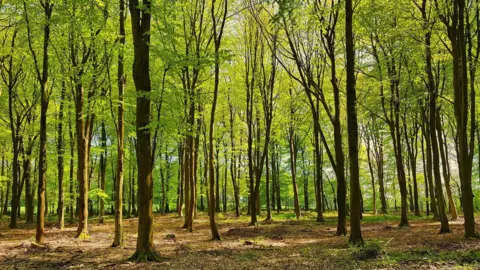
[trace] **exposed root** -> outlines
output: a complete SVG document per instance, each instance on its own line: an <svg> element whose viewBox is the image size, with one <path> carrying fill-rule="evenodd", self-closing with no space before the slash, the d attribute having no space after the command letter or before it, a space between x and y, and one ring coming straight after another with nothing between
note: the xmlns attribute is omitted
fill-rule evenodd
<svg viewBox="0 0 480 270"><path fill-rule="evenodd" d="M439 234L450 234L453 232L448 228L441 228L439 232Z"/></svg>
<svg viewBox="0 0 480 270"><path fill-rule="evenodd" d="M211 242L212 241L222 241L221 237L218 235L216 236L212 236Z"/></svg>
<svg viewBox="0 0 480 270"><path fill-rule="evenodd" d="M31 243L31 247L34 248L40 249L44 249L48 248L45 244L39 243L36 241L32 241Z"/></svg>
<svg viewBox="0 0 480 270"><path fill-rule="evenodd" d="M83 239L88 239L90 237L88 233L88 232L82 230L75 238L85 240Z"/></svg>
<svg viewBox="0 0 480 270"><path fill-rule="evenodd" d="M341 228L337 227L337 232L336 230L335 236L343 236L341 235L345 236L347 235L347 231L345 227Z"/></svg>
<svg viewBox="0 0 480 270"><path fill-rule="evenodd" d="M115 248L113 247L117 247L122 248L123 246L123 237L120 238L122 239L117 239L115 238L111 246L111 247Z"/></svg>
<svg viewBox="0 0 480 270"><path fill-rule="evenodd" d="M164 261L167 259L162 257L155 251L156 250L151 249L148 251L144 252L140 252L136 251L128 260L130 261L139 262L155 262Z"/></svg>
<svg viewBox="0 0 480 270"><path fill-rule="evenodd" d="M480 238L480 234L476 232L472 235L469 235L465 234L465 238L468 239L478 239Z"/></svg>

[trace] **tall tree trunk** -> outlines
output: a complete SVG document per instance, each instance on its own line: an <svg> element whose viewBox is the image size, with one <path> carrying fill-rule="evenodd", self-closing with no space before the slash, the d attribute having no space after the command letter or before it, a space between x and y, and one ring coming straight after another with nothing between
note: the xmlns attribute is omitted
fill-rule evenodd
<svg viewBox="0 0 480 270"><path fill-rule="evenodd" d="M47 127L48 93L49 60L48 49L50 41L50 21L53 9L53 4L48 0L41 1L41 5L45 16L45 23L43 26L43 57L41 67L39 63L37 63L37 57L32 45L31 32L27 9L27 5L24 1L25 20L26 18L29 47L34 59L37 78L40 84L40 102L41 106L40 113L40 139L39 162L39 177L37 195L38 199L37 208L36 242L40 244L44 244L44 236L45 232L44 227L44 220L46 209L46 196L45 192L46 188L46 177L47 163L46 159Z"/></svg>
<svg viewBox="0 0 480 270"><path fill-rule="evenodd" d="M363 245L363 240L360 226L362 211L361 205L362 203L359 171L358 148L358 129L356 105L357 101L355 83L355 56L353 30L353 15L352 0L346 0L346 48L347 90L347 115L348 139L350 178L350 223L351 231L349 241L349 243L356 245Z"/></svg>
<svg viewBox="0 0 480 270"><path fill-rule="evenodd" d="M184 188L185 171L184 167L185 165L185 161L184 140L182 140L179 144L179 178L177 192L177 216L182 217L183 200L184 196Z"/></svg>
<svg viewBox="0 0 480 270"><path fill-rule="evenodd" d="M291 173L293 190L294 200L294 210L296 215L296 219L299 219L301 215L300 210L298 194L298 191L296 178L297 174L296 175L297 145L297 140L298 140L297 136L294 132L294 127L290 127L289 134L289 139L290 161Z"/></svg>
<svg viewBox="0 0 480 270"><path fill-rule="evenodd" d="M305 149L302 148L301 152L302 158L302 168L303 184L304 210L309 211L309 206L308 185L308 181L309 171L307 171L305 157ZM268 163L269 162L265 163L268 164Z"/></svg>
<svg viewBox="0 0 480 270"><path fill-rule="evenodd" d="M314 148L315 170L315 185L316 211L317 215L316 220L318 222L324 222L323 211L324 207L323 202L324 198L323 185L323 176L322 178L323 173L322 169L323 165L323 153L320 142L319 138L320 134L320 126L318 120L318 116L316 113L313 120L314 122ZM319 108L318 100L317 98L317 103L316 108Z"/></svg>
<svg viewBox="0 0 480 270"><path fill-rule="evenodd" d="M84 112L83 86L77 83L76 88L77 95L76 96L76 129L78 166L77 167L77 176L79 184L79 221L76 238L88 238L88 188L89 184L88 165L88 139L85 133L86 128L86 124L84 120Z"/></svg>
<svg viewBox="0 0 480 270"><path fill-rule="evenodd" d="M70 223L74 223L74 216L75 214L74 207L76 200L74 190L74 158L75 140L73 131L71 123L71 117L69 117L68 125L69 129L70 151L70 160L69 175L69 179L70 207L70 218L69 216Z"/></svg>
<svg viewBox="0 0 480 270"><path fill-rule="evenodd" d="M429 93L429 118L428 122L429 126L428 130L430 138L431 151L433 166L433 171L435 182L437 202L438 204L438 212L441 224L440 233L449 233L450 231L448 220L445 210L445 205L441 180L440 168L439 147L436 130L436 118L437 108L436 101L438 94L438 90L434 79L432 67L431 44L431 28L427 28L425 34L425 58L426 64L425 69L427 76L427 89ZM426 25L429 23L427 18L425 5L427 0L423 0L422 16Z"/></svg>
<svg viewBox="0 0 480 270"><path fill-rule="evenodd" d="M267 216L266 219L267 221L272 219L271 210L270 191L271 193L270 180L270 176L269 157L268 153L267 151L266 158L266 198Z"/></svg>
<svg viewBox="0 0 480 270"><path fill-rule="evenodd" d="M137 138L136 147L136 151L138 171L138 212L139 216L138 221L138 233L136 251L129 259L139 261L149 261L158 260L159 256L154 249L153 242L153 223L154 221L152 209L153 188L152 171L152 159L150 131L149 127L150 121L150 99L151 85L149 69L149 55L151 16L151 2L148 0L143 0L141 6L138 0L131 0L129 6L131 17L132 31L134 50L133 78L136 90L138 94L136 101L136 132Z"/></svg>
<svg viewBox="0 0 480 270"><path fill-rule="evenodd" d="M449 208L452 220L457 220L458 218L457 210L451 189L450 180L450 174L448 168L449 167L448 160L448 149L446 146L446 136L444 139L440 118L440 109L438 107L436 117L436 125L440 155L442 163L442 169L444 182L447 195L449 203Z"/></svg>
<svg viewBox="0 0 480 270"><path fill-rule="evenodd" d="M425 196L426 211L426 215L429 216L430 212L429 201L430 203L429 196L429 183L427 175L428 175L427 171L426 160L425 149L424 145L425 137L423 134L424 133L423 124L422 126L421 146L422 155L422 159L424 175Z"/></svg>
<svg viewBox="0 0 480 270"><path fill-rule="evenodd" d="M234 127L235 119L234 110L232 105L230 101L230 93L228 96L229 105L230 121L230 132L231 150L231 154L230 171L233 189L234 190L235 210L235 216L238 217L240 216L240 198L238 182L236 177L236 173L237 165L235 151L236 151L235 138Z"/></svg>
<svg viewBox="0 0 480 270"><path fill-rule="evenodd" d="M100 155L100 167L99 188L103 191L101 192L105 192L106 177L107 159L107 144L106 146L107 136L106 131L105 122L101 122L101 144L102 152ZM104 221L104 200L100 196L98 197L99 203L99 213L98 211L99 219L99 223L103 223ZM102 96L104 96L103 93Z"/></svg>
<svg viewBox="0 0 480 270"><path fill-rule="evenodd" d="M3 211L5 204L4 198L5 194L5 188L3 179L5 176L5 155L3 152L1 162L1 173L0 175L2 178L0 189L0 218L2 218L4 214L4 211Z"/></svg>
<svg viewBox="0 0 480 270"><path fill-rule="evenodd" d="M209 128L209 158L208 156L209 164L209 213L210 228L212 233L212 240L221 240L216 224L214 211L217 202L215 196L214 185L215 181L214 176L215 173L214 168L215 164L214 155L214 132L215 114L217 102L219 86L220 64L220 56L219 52L225 23L227 14L228 0L223 0L224 4L222 18L220 22L220 29L217 29L218 23L215 11L215 1L212 2L211 11L211 16L213 24L213 31L215 50L214 85L214 89L211 113ZM218 173L217 175L217 193L218 191Z"/></svg>
<svg viewBox="0 0 480 270"><path fill-rule="evenodd" d="M220 173L219 162L216 162L215 167L215 201L217 202L215 205L215 212L220 212ZM219 160L219 150L217 145L216 147L216 156L215 154L216 160Z"/></svg>
<svg viewBox="0 0 480 270"><path fill-rule="evenodd" d="M277 193L276 197L277 201L277 210L278 214L281 210L282 212L281 198L281 194L280 175L280 153L276 152L275 162L276 180L277 186L276 193Z"/></svg>
<svg viewBox="0 0 480 270"><path fill-rule="evenodd" d="M59 229L63 229L64 225L64 217L65 213L64 208L64 189L63 185L64 179L64 155L65 151L64 146L63 123L64 109L64 103L66 92L66 88L65 81L62 81L62 87L60 103L60 107L57 128L57 149L58 161L57 165L58 175L58 193L57 220Z"/></svg>
<svg viewBox="0 0 480 270"><path fill-rule="evenodd" d="M371 156L371 142L370 137L371 135L365 130L364 134L367 156L367 158L369 169L371 179L372 191L372 211L375 216L377 214L376 199L376 190L374 172L372 163L373 163Z"/></svg>
<svg viewBox="0 0 480 270"><path fill-rule="evenodd" d="M422 132L424 134L426 150L425 149L426 160L427 176L429 193L430 197L430 209L433 214L435 220L439 218L439 216L437 204L436 195L434 191L435 185L434 187L433 177L432 170L433 172L432 157L432 152L431 148L432 148L430 133L430 127L427 126L428 122L426 114L428 113L424 110L423 114L423 118L424 122Z"/></svg>
<svg viewBox="0 0 480 270"><path fill-rule="evenodd" d="M119 0L119 35L120 51L118 57L117 69L118 91L118 97L117 114L118 118L117 135L117 166L115 184L114 186L115 190L115 226L114 239L112 247L123 246L123 209L124 165L124 91L126 80L124 66L124 55L125 37L126 33L125 28L125 0Z"/></svg>
<svg viewBox="0 0 480 270"><path fill-rule="evenodd" d="M28 144L24 152L23 169L22 180L25 184L25 203L26 223L34 223L34 196L32 188L31 171L31 162L30 157L32 153L33 143L31 136L29 136L28 140Z"/></svg>

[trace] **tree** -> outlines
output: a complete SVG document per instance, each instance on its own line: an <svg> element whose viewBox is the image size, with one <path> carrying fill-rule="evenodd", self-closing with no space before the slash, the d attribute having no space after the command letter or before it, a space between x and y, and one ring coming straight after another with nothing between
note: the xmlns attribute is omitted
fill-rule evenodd
<svg viewBox="0 0 480 270"><path fill-rule="evenodd" d="M361 217L361 192L359 174L358 145L358 130L356 101L355 74L355 62L353 28L353 15L352 0L346 0L346 50L347 60L346 65L347 71L347 115L349 155L350 167L350 224L351 230L349 242L355 245L363 245L363 239L361 233L360 223Z"/></svg>
<svg viewBox="0 0 480 270"><path fill-rule="evenodd" d="M465 16L465 0L455 0L448 11L447 15L440 9L438 1L435 0L436 9L440 14L440 19L447 28L448 37L451 42L451 49L453 69L454 111L457 126L458 146L458 161L462 192L463 209L465 221L464 225L466 238L478 238L475 226L472 184L471 180L472 176L472 162L474 149L475 101L475 89L471 88L469 94L468 87L467 54L465 39L466 41ZM469 120L469 106L470 108L470 127L468 129ZM470 129L470 136L467 130Z"/></svg>
<svg viewBox="0 0 480 270"><path fill-rule="evenodd" d="M151 139L149 127L150 119L150 99L151 85L149 69L150 69L150 47L151 11L152 3L148 0L143 0L141 5L138 0L129 1L129 8L131 15L132 36L134 48L133 79L137 93L136 104L136 133L137 137L136 146L138 173L137 179L138 185L138 233L136 251L129 259L139 261L153 261L161 259L153 247L153 233L152 228L153 224L152 201L153 193Z"/></svg>
<svg viewBox="0 0 480 270"><path fill-rule="evenodd" d="M117 71L118 89L118 98L117 113L118 117L117 134L117 166L115 192L115 235L112 247L123 246L123 195L124 163L124 134L125 130L124 123L124 91L126 80L124 72L124 55L125 37L126 33L125 28L125 0L119 0L119 36L120 34L119 42L121 46L118 57L118 67Z"/></svg>
<svg viewBox="0 0 480 270"><path fill-rule="evenodd" d="M215 12L216 8L215 5L216 1L213 0L211 8L211 16L213 24L213 34L215 53L214 84L214 88L212 105L209 128L209 197L209 218L212 235L212 240L221 240L215 220L215 215L214 211L216 203L215 192L214 188L215 184L215 173L214 166L215 162L214 157L214 134L215 112L217 103L220 71L220 52L221 42L227 14L228 2L227 0L223 0L222 12L220 21L218 21L217 16L218 16ZM217 197L218 195L218 168L217 170Z"/></svg>

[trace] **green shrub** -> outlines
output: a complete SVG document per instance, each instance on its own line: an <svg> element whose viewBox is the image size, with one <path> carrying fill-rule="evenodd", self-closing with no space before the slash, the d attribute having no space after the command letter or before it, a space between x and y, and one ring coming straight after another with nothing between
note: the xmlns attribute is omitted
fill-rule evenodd
<svg viewBox="0 0 480 270"><path fill-rule="evenodd" d="M358 247L352 254L355 259L362 260L366 260L380 258L385 253L383 249L379 243L375 241L371 241L366 243L363 247Z"/></svg>

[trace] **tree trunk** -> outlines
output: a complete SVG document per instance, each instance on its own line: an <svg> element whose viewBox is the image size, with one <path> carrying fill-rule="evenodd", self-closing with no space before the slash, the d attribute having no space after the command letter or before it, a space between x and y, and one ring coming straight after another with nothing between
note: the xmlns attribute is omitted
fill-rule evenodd
<svg viewBox="0 0 480 270"><path fill-rule="evenodd" d="M294 210L296 215L296 219L299 219L301 215L300 210L298 194L298 191L296 177L296 170L297 142L298 138L294 132L294 127L290 127L289 134L289 141L290 159L291 173L293 190L294 200Z"/></svg>
<svg viewBox="0 0 480 270"><path fill-rule="evenodd" d="M235 140L234 125L235 119L234 110L232 105L230 101L230 94L228 97L229 104L230 120L230 131L231 151L230 174L231 176L232 184L234 192L235 208L235 216L238 217L240 216L240 198L238 182L236 177L236 173L237 165L235 152L236 150Z"/></svg>
<svg viewBox="0 0 480 270"><path fill-rule="evenodd" d="M138 233L136 251L129 259L139 261L149 261L158 260L159 256L156 252L153 245L153 220L152 204L153 192L151 138L149 126L150 122L150 100L151 84L149 70L149 46L150 42L151 2L148 0L143 0L141 6L138 0L131 0L129 5L131 16L132 31L134 50L133 78L136 90L138 94L136 101L136 134L137 136L136 149L138 172L138 212L139 216L138 221Z"/></svg>
<svg viewBox="0 0 480 270"><path fill-rule="evenodd" d="M183 186L184 188L185 170L184 168L185 164L185 157L184 152L185 154L184 147L184 140L182 140L179 144L179 178L177 192L177 215L182 218L183 199L184 191Z"/></svg>
<svg viewBox="0 0 480 270"><path fill-rule="evenodd" d="M118 57L117 69L118 91L118 98L117 113L118 117L117 136L117 166L115 183L114 187L115 191L115 224L114 239L112 247L123 246L123 191L124 183L123 185L124 177L124 91L126 80L124 73L124 62L125 30L125 0L119 0L119 34L120 38L119 40L121 48Z"/></svg>
<svg viewBox="0 0 480 270"><path fill-rule="evenodd" d="M442 165L443 177L445 185L447 195L449 203L449 208L452 220L458 220L458 215L455 203L451 189L450 180L449 166L448 155L448 149L446 141L446 137L443 133L440 118L440 109L438 109L436 116L436 125L437 131L438 141L440 152L440 156L442 161Z"/></svg>
<svg viewBox="0 0 480 270"><path fill-rule="evenodd" d="M429 203L430 202L429 197L429 183L427 175L428 175L427 171L426 160L424 143L425 137L423 134L425 132L423 128L422 129L421 143L422 159L424 175L425 196L426 211L426 215L429 216L430 212Z"/></svg>
<svg viewBox="0 0 480 270"><path fill-rule="evenodd" d="M219 164L220 163L216 162L215 167L215 199L216 203L215 206L215 212L220 212L220 171ZM217 145L216 147L216 159L214 160L219 160L219 150Z"/></svg>
<svg viewBox="0 0 480 270"><path fill-rule="evenodd" d="M469 20L465 20L465 0L455 0L453 3L452 24L449 28L449 37L451 41L451 50L453 58L453 69L454 107L454 112L457 125L457 129L459 156L458 161L462 192L463 203L465 238L478 238L475 225L473 196L471 180L473 147L469 147L467 127L468 125L468 79L465 37L465 22ZM474 119L475 109L475 90L473 86L471 90L471 118ZM473 130L471 130L470 135L473 136ZM472 139L469 146L473 145ZM474 121L471 121L471 125L474 125Z"/></svg>
<svg viewBox="0 0 480 270"><path fill-rule="evenodd" d="M371 153L370 134L367 133L369 132L365 130L364 134L365 138L365 142L367 155L367 158L369 169L371 179L372 191L372 211L375 216L377 214L376 199L376 190L374 172L372 163Z"/></svg>
<svg viewBox="0 0 480 270"><path fill-rule="evenodd" d="M433 214L435 220L439 218L437 204L436 195L434 191L434 187L432 171L433 169L432 160L432 156L430 130L428 126L428 122L426 114L426 109L423 113L423 118L424 122L422 131L423 135L424 133L426 150L425 152L426 156L426 160L427 176L430 199L430 209Z"/></svg>
<svg viewBox="0 0 480 270"><path fill-rule="evenodd" d="M76 89L76 121L77 155L78 157L77 176L79 184L79 221L76 238L88 238L88 188L89 184L88 165L89 158L88 157L88 140L87 135L85 132L87 124L84 120L84 109L83 86L77 82Z"/></svg>
<svg viewBox="0 0 480 270"><path fill-rule="evenodd" d="M46 177L47 163L46 159L47 127L47 114L49 98L48 95L48 84L49 68L48 49L50 41L50 21L53 9L53 4L48 0L40 2L45 16L45 23L43 26L43 53L42 66L37 62L36 54L32 46L31 33L28 16L27 5L24 1L24 7L29 45L30 50L35 60L35 67L37 78L41 88L40 91L40 129L39 164L39 169L38 173L39 177L37 195L38 199L37 208L36 237L36 242L39 244L44 244L44 236L45 232L44 225L45 212L47 211L46 206Z"/></svg>
<svg viewBox="0 0 480 270"><path fill-rule="evenodd" d="M272 219L271 210L270 191L271 193L270 182L270 176L269 157L268 153L267 151L266 158L266 198L266 205L267 215L266 219L267 221Z"/></svg>
<svg viewBox="0 0 480 270"><path fill-rule="evenodd" d="M25 203L26 223L30 224L34 222L34 197L32 188L31 171L31 162L30 157L32 153L33 143L32 139L29 135L28 144L25 150L23 164L23 171L22 180L25 184Z"/></svg>
<svg viewBox="0 0 480 270"><path fill-rule="evenodd" d="M106 131L105 122L101 122L101 144L102 152L100 155L100 171L99 188L103 191L101 192L105 192L106 177L107 159L107 144L106 146L107 136ZM99 223L103 223L104 221L104 214L105 216L104 209L104 200L100 196L98 197L99 203ZM117 184L116 186L118 186L118 182L116 180Z"/></svg>
<svg viewBox="0 0 480 270"><path fill-rule="evenodd" d="M348 139L350 178L350 223L351 231L349 243L356 245L363 245L363 240L360 226L362 211L361 205L362 205L359 169L358 150L358 129L356 105L357 99L355 85L355 64L353 28L353 15L352 0L346 0L346 49L347 89L347 115Z"/></svg>
<svg viewBox="0 0 480 270"><path fill-rule="evenodd" d="M309 204L308 180L309 172L306 167L305 154L305 150L302 148L301 152L302 156L302 168L303 180L303 184L304 210L309 211ZM268 164L268 163L269 162L265 163Z"/></svg>
<svg viewBox="0 0 480 270"><path fill-rule="evenodd" d="M62 81L62 89L60 103L60 107L57 128L57 149L58 161L57 165L58 175L58 197L57 216L58 216L57 220L59 229L64 229L64 197L63 193L64 189L63 187L64 177L64 155L65 151L64 146L63 123L64 109L64 103L66 91L65 81Z"/></svg>
<svg viewBox="0 0 480 270"><path fill-rule="evenodd" d="M3 211L5 204L4 197L5 195L4 190L5 188L3 179L5 176L5 154L2 154L1 165L1 175L0 175L2 179L0 187L0 218L2 218L4 214L4 211Z"/></svg>

